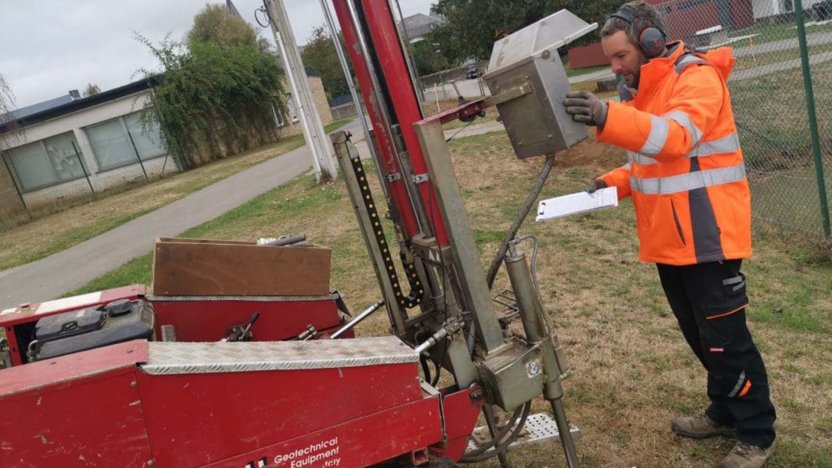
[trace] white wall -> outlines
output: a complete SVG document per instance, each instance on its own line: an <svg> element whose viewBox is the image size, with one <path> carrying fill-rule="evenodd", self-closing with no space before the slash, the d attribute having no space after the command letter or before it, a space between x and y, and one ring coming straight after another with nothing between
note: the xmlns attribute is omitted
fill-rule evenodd
<svg viewBox="0 0 832 468"><path fill-rule="evenodd" d="M795 1L793 0L791 10L786 10L785 0L752 0L752 4L754 17L755 20L766 18L772 16L794 12ZM823 0L804 0L802 2L804 10L810 10L814 4L818 3Z"/></svg>
<svg viewBox="0 0 832 468"><path fill-rule="evenodd" d="M29 126L15 138L6 138L6 150L57 135L72 132L77 142L89 175L90 182L96 192L120 185L144 179L142 168L138 163L109 170L100 170L84 127L92 125L142 110L149 100L150 92L144 91L123 98L88 108ZM85 177L64 183L25 193L24 197L30 208L45 204L64 198L68 198L91 192L90 187ZM164 169L164 173L177 172L177 166L169 155L141 162L149 177L159 174Z"/></svg>
<svg viewBox="0 0 832 468"><path fill-rule="evenodd" d="M777 15L781 13L781 0L752 0L752 4L754 17L755 20L772 16Z"/></svg>

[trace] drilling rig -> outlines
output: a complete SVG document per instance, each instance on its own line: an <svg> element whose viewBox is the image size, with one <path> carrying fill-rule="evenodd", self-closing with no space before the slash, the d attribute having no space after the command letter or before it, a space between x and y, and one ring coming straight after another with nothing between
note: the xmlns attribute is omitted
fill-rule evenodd
<svg viewBox="0 0 832 468"><path fill-rule="evenodd" d="M537 253L537 239L517 234L553 167L555 154L586 138L585 126L573 122L560 103L570 88L558 49L597 28L564 9L497 41L484 78L492 94L426 118L414 72L390 0L332 0L347 50L335 43L351 85L350 61L361 93L353 91L374 169L369 171L346 131L330 136L379 287L379 301L348 320L338 293L313 297L152 296L139 285L4 310L0 317L7 339L1 351L8 366L0 372L0 466L286 466L446 466L496 457L504 467L510 463L508 451L532 420L558 438L568 467L580 466L573 438L580 432L568 422L563 403L563 381L569 369L537 287L534 266L523 249ZM471 230L442 124L475 119L491 106L496 107L518 158L542 157L541 171L489 268L485 272ZM391 336L355 339L353 330L365 317L385 308ZM505 268L512 289L492 292L498 269ZM531 415L532 400L541 397L550 404L551 414ZM481 414L491 439L471 438ZM381 193L372 192L369 177L378 177ZM523 334L507 332L512 322L521 323ZM266 12L273 13L275 0L264 1ZM333 31L334 21L326 4L324 10ZM439 388L441 373L449 384Z"/></svg>

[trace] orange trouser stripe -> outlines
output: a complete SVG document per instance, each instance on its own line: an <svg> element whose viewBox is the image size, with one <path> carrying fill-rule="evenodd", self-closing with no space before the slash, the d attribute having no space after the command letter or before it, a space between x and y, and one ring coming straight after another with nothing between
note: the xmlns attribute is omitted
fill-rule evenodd
<svg viewBox="0 0 832 468"><path fill-rule="evenodd" d="M738 312L748 306L748 304L739 307L735 309L725 313L706 317L707 320L710 320L727 316L735 313Z"/></svg>
<svg viewBox="0 0 832 468"><path fill-rule="evenodd" d="M742 397L746 395L749 391L752 385L750 380L747 380L742 390L739 394L738 397Z"/></svg>

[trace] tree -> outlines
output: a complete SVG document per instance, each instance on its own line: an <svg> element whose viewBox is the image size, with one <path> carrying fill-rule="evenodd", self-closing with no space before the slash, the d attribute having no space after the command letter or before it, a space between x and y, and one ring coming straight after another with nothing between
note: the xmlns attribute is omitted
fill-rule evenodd
<svg viewBox="0 0 832 468"><path fill-rule="evenodd" d="M439 42L434 42L428 39L411 44L409 46L418 75L421 76L432 74L451 68L451 63L447 58Z"/></svg>
<svg viewBox="0 0 832 468"><path fill-rule="evenodd" d="M11 142L20 141L23 136L24 130L17 124L16 119L12 113L16 107L15 96L4 76L0 73L0 123L5 129L4 133L0 133L0 148Z"/></svg>
<svg viewBox="0 0 832 468"><path fill-rule="evenodd" d="M187 37L187 45L192 48L196 44L209 42L226 46L243 46L258 47L258 40L256 32L241 18L230 15L227 7L219 4L206 6L194 19L194 25Z"/></svg>
<svg viewBox="0 0 832 468"><path fill-rule="evenodd" d="M446 24L434 30L428 37L432 37L432 41L441 44L441 48L446 51L445 55L452 63L469 59L483 60L489 58L494 43L501 38L561 9L566 9L590 23L597 22L602 25L606 15L618 8L624 0L599 0L595 1L575 0L518 0L507 2L503 0L439 0L432 8L433 12L446 18ZM590 35L579 43L585 43L597 40L597 36Z"/></svg>
<svg viewBox="0 0 832 468"><path fill-rule="evenodd" d="M83 96L86 97L92 96L100 93L101 91L99 87L95 84L91 83L88 83L88 84L83 92Z"/></svg>
<svg viewBox="0 0 832 468"><path fill-rule="evenodd" d="M136 39L143 43L160 62L161 71L141 70L149 81L159 82L146 109L141 120L146 124L154 120L158 121L169 147L186 167L197 165L208 159L215 159L271 141L275 136L274 107L283 112L281 101L276 97L285 95L282 86L282 72L277 65L275 57L264 48L253 30L244 21L229 16L224 7L208 6L195 17L194 27L188 35L187 48L166 36L157 46L136 32ZM218 10L229 18L218 18ZM248 29L247 33L241 30L240 25Z"/></svg>
<svg viewBox="0 0 832 468"><path fill-rule="evenodd" d="M4 76L0 73L0 116L12 112L15 108L15 97Z"/></svg>
<svg viewBox="0 0 832 468"><path fill-rule="evenodd" d="M320 73L323 86L329 100L341 95L349 93L349 87L338 58L336 49L330 35L322 25L313 30L312 34L301 55L304 67L308 70ZM345 50L343 37L339 34L339 39Z"/></svg>

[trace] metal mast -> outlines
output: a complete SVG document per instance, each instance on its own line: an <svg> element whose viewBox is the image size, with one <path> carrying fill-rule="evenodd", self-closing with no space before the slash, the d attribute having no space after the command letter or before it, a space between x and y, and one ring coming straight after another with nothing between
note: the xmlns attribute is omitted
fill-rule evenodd
<svg viewBox="0 0 832 468"><path fill-rule="evenodd" d="M287 13L282 0L264 0L264 4L267 9L271 27L292 93L292 97L296 106L306 142L312 153L316 177L318 181L333 179L337 177L337 164L332 147L327 137L319 114L312 98L312 94L292 30L289 22Z"/></svg>

